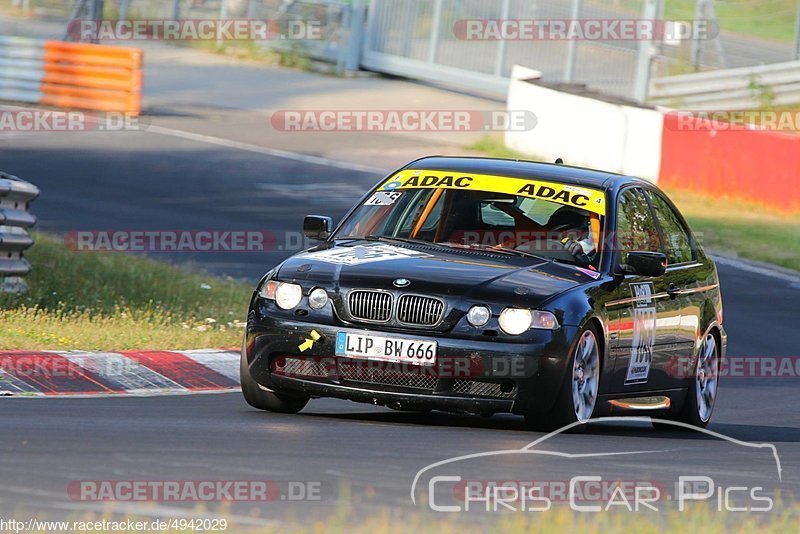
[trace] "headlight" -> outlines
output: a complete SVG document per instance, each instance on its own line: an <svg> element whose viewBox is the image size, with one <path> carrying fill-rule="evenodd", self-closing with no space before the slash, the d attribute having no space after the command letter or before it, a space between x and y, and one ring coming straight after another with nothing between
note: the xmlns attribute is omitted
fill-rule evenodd
<svg viewBox="0 0 800 534"><path fill-rule="evenodd" d="M481 305L474 305L469 311L467 315L467 319L470 324L476 327L484 326L490 320L491 316L491 312L488 307Z"/></svg>
<svg viewBox="0 0 800 534"><path fill-rule="evenodd" d="M308 299L310 307L314 309L320 309L324 307L328 302L329 298L327 292L322 288L314 288L310 293Z"/></svg>
<svg viewBox="0 0 800 534"><path fill-rule="evenodd" d="M532 314L530 310L518 308L507 308L499 315L499 323L502 330L506 333L512 335L518 335L528 330L532 323Z"/></svg>
<svg viewBox="0 0 800 534"><path fill-rule="evenodd" d="M275 300L278 307L285 310L290 310L296 307L301 302L303 294L302 286L290 283L279 283L275 293Z"/></svg>

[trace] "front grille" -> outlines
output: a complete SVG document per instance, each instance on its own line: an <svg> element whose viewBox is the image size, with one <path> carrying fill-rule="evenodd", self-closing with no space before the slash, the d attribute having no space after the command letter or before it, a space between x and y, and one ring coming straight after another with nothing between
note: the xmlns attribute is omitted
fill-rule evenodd
<svg viewBox="0 0 800 534"><path fill-rule="evenodd" d="M355 290L350 292L348 300L348 306L350 315L355 319L378 322L387 322L391 317L393 296L389 293L380 291Z"/></svg>
<svg viewBox="0 0 800 534"><path fill-rule="evenodd" d="M510 391L506 392L502 391L500 383L486 382L461 379L455 379L452 390L457 393L477 396L501 398L514 398L516 394L516 386L513 386Z"/></svg>
<svg viewBox="0 0 800 534"><path fill-rule="evenodd" d="M370 363L350 360L340 361L338 373L341 379L359 382L387 385L432 391L436 386L438 378L433 373L433 369L421 367L412 371L402 371L390 365L386 368L380 367Z"/></svg>
<svg viewBox="0 0 800 534"><path fill-rule="evenodd" d="M414 295L404 295L400 297L398 304L397 317L399 322L412 325L429 326L437 324L441 320L444 309L444 305L442 301L432 298Z"/></svg>

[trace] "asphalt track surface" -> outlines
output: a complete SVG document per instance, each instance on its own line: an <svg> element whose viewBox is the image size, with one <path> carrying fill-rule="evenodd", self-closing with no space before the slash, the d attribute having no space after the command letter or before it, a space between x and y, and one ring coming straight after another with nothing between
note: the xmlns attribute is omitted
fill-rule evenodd
<svg viewBox="0 0 800 534"><path fill-rule="evenodd" d="M0 511L20 517L29 508L42 517L66 517L88 509L170 516L193 508L187 503L96 503L71 500L66 489L75 480L267 480L320 482L320 500L299 502L208 504L209 514L223 511L243 522L321 518L346 503L359 516L384 505L400 511L428 509L422 491L415 506L409 496L415 473L429 464L459 455L520 448L543 435L524 431L520 419L512 416L482 417L403 413L345 401L315 400L298 416L263 413L250 409L237 393L136 398L63 399L3 399L0 443ZM79 229L144 230L268 229L281 238L286 231L298 231L305 213L325 213L339 218L359 194L381 176L147 132L126 133L44 134L3 138L0 153L0 168L35 182L44 192L34 205L42 229L61 233ZM711 430L741 441L774 443L783 469L780 482L771 453L700 434L655 430L643 423L605 424L590 428L585 434L555 436L547 442L551 449L574 454L648 451L642 454L566 460L560 457L530 456L477 461L445 473L483 479L514 478L561 481L579 474L597 474L611 479L660 481L667 487L676 474L713 476L717 484L759 486L780 491L790 503L800 492L800 414L794 401L800 379L785 377L723 380ZM798 356L798 280L720 264L730 356ZM290 252L278 249L265 253L205 253L166 256L174 262L194 262L199 268L253 280Z"/></svg>

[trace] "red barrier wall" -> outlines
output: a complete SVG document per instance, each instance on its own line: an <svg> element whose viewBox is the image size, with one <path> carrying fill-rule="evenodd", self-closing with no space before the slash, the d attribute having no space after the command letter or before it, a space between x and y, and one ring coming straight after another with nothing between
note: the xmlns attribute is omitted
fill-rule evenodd
<svg viewBox="0 0 800 534"><path fill-rule="evenodd" d="M662 187L674 187L717 195L724 195L762 202L785 211L800 211L800 136L765 130L727 130L710 128L708 123L695 119L678 118L675 114L666 113L664 117L661 164L658 184Z"/></svg>

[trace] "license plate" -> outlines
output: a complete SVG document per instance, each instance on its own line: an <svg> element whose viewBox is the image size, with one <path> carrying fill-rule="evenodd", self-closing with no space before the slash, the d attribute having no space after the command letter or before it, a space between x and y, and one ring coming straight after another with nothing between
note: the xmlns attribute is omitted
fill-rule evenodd
<svg viewBox="0 0 800 534"><path fill-rule="evenodd" d="M337 332L335 355L353 358L409 363L421 365L434 365L436 360L437 342L394 338L345 332Z"/></svg>

